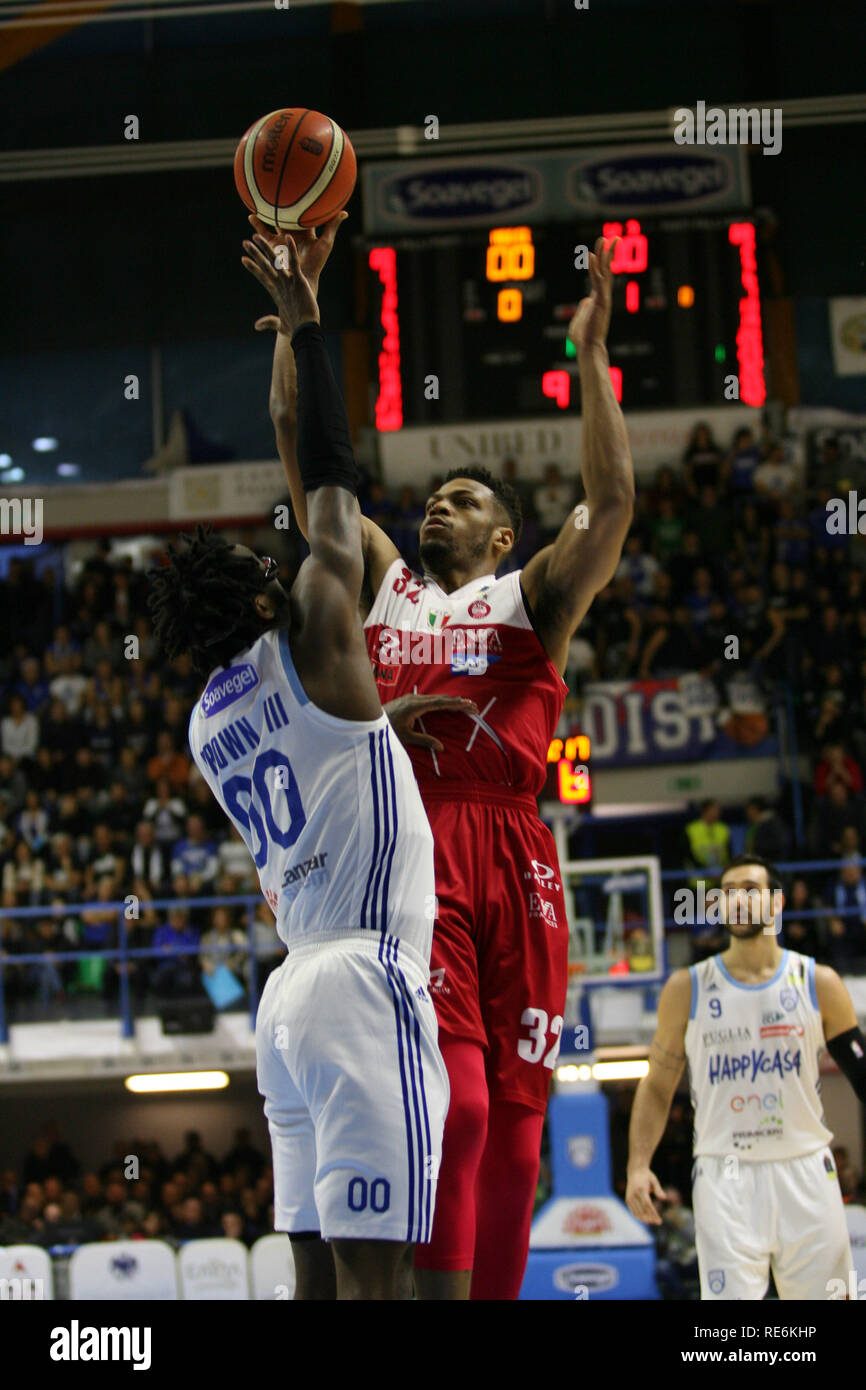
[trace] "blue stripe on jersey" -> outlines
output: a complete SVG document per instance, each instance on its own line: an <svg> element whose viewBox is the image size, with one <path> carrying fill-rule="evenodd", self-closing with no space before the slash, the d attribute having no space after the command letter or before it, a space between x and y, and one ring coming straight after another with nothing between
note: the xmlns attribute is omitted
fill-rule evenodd
<svg viewBox="0 0 866 1390"><path fill-rule="evenodd" d="M388 729L382 731L382 745L387 763L387 771L390 782L390 803L393 809L393 824L390 844L387 851L387 860L383 888L383 902L382 931L388 931L388 896L392 864L396 845L398 830L398 822L397 801L392 749L390 745Z"/></svg>
<svg viewBox="0 0 866 1390"><path fill-rule="evenodd" d="M429 1241L432 1231L432 1212L431 1208L433 1185L432 1175L427 1173L425 1160L432 1152L429 1117L423 1073L420 1040L420 1025L412 995L399 964L399 940L395 940L393 949L394 959L404 996L411 1006L413 1021L412 1032L418 1071L418 1084L423 1112L422 1160L419 1181L422 1185L421 1201L422 1233L419 1238L423 1242Z"/></svg>
<svg viewBox="0 0 866 1390"><path fill-rule="evenodd" d="M816 990L815 973L815 961L812 957L807 959L807 972L809 989L809 993L812 1004L816 1011L820 1012L820 1008Z"/></svg>
<svg viewBox="0 0 866 1390"><path fill-rule="evenodd" d="M691 999L689 1016L690 1020L696 1018L696 1013L698 993L698 986L697 975L695 965L688 968L691 979Z"/></svg>
<svg viewBox="0 0 866 1390"><path fill-rule="evenodd" d="M288 631L285 627L278 632L278 648L284 671L294 696L300 706L309 703L309 699L301 684L296 672L291 655L288 637Z"/></svg>
<svg viewBox="0 0 866 1390"><path fill-rule="evenodd" d="M370 732L368 737L371 763L371 781L373 800L373 815L374 839L370 865L367 878L361 912L360 924L362 928L367 928L370 924L367 919L367 908L373 877L378 863L380 827L377 767L375 752L375 733Z"/></svg>
<svg viewBox="0 0 866 1390"><path fill-rule="evenodd" d="M746 984L735 979L727 969L719 954L714 957L723 976L728 983L738 989L748 991L759 991L770 987L778 983L787 968L789 951L785 949L776 972L769 980L755 984Z"/></svg>
<svg viewBox="0 0 866 1390"><path fill-rule="evenodd" d="M417 1241L415 1211L415 1139L412 1122L412 1109L410 1104L405 1062L403 1024L399 997L389 962L385 959L386 939L383 933L379 947L378 958L384 969L394 1004L400 1073L407 1138L408 1180L408 1194L407 1241L413 1242Z"/></svg>
<svg viewBox="0 0 866 1390"><path fill-rule="evenodd" d="M386 922L383 904L383 874L388 854L389 842L393 835L396 811L391 802L391 792L385 766L384 745L385 730L377 733L376 764L380 782L382 801L382 817L383 825L381 855L375 869L373 888L373 927L384 932L386 928Z"/></svg>

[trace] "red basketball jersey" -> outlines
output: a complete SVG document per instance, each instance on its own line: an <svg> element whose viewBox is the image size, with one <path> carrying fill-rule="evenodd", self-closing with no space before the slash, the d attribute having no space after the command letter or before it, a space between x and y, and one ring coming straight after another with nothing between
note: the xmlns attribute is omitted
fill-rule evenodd
<svg viewBox="0 0 866 1390"><path fill-rule="evenodd" d="M447 595L434 580L414 573L399 558L390 565L365 623L365 634L382 704L408 693L455 695L475 701L479 714L433 713L423 718L423 729L443 743L443 752L408 747L420 788L441 782L482 782L502 785L538 796L545 780L548 748L562 710L567 687L534 631L520 582L520 572L480 577Z"/></svg>

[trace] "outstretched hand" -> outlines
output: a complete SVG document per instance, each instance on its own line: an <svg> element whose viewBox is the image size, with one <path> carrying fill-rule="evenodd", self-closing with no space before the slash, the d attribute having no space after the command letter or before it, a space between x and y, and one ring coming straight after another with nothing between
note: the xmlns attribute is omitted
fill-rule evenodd
<svg viewBox="0 0 866 1390"><path fill-rule="evenodd" d="M247 254L242 257L242 264L267 290L279 310L275 320L280 332L291 337L301 324L320 321L315 289L303 272L296 244L290 234L286 234L279 244L273 245L261 234L256 234L252 242L244 241L243 245Z"/></svg>
<svg viewBox="0 0 866 1390"><path fill-rule="evenodd" d="M282 232L269 227L255 214L250 214L249 221L257 234L267 242L272 251L281 246L287 249L289 239L295 244L302 273L311 286L314 296L318 295L319 278L332 250L338 228L349 215L344 211L337 214L322 226L321 232L318 236L314 227ZM276 315L265 315L255 322L256 331L279 331L280 321Z"/></svg>
<svg viewBox="0 0 866 1390"><path fill-rule="evenodd" d="M619 239L615 236L607 247L603 236L596 241L595 250L589 256L589 271L591 283L591 294L581 301L568 327L567 335L577 349L606 343L611 315L613 275L611 264Z"/></svg>

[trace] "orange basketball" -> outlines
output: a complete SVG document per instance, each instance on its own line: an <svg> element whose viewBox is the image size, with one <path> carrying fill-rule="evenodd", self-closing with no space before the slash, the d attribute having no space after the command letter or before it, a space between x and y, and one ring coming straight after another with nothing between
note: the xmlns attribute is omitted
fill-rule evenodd
<svg viewBox="0 0 866 1390"><path fill-rule="evenodd" d="M272 112L253 123L239 142L234 159L234 176L237 190L244 204L270 226L283 230L314 227L327 221L345 206L354 189L357 169L355 153L349 139L341 128L323 113L303 108L286 108Z"/></svg>

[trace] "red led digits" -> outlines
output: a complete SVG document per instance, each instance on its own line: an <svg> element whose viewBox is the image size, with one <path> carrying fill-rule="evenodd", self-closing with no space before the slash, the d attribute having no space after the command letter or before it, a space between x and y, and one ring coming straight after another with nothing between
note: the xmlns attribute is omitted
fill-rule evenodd
<svg viewBox="0 0 866 1390"><path fill-rule="evenodd" d="M381 321L384 337L378 360L379 376L379 390L375 407L376 427L381 431L395 431L403 427L402 390L400 368L400 341L396 271L396 250L392 247L371 248L368 262L371 269L377 272L383 287Z"/></svg>
<svg viewBox="0 0 866 1390"><path fill-rule="evenodd" d="M754 224L746 222L730 224L728 240L739 248L742 284L746 295L739 302L739 326L736 336L736 344L739 373L739 399L749 406L762 406L766 398L762 329L755 249L756 240Z"/></svg>

